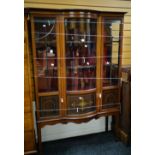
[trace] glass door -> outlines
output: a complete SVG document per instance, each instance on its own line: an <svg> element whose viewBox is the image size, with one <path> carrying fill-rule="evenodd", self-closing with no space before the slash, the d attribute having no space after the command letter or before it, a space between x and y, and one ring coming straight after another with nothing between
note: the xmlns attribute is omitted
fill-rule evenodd
<svg viewBox="0 0 155 155"><path fill-rule="evenodd" d="M97 39L96 35L97 31L97 19L79 17L81 18L71 17L73 18L65 18L64 22L65 40L65 50L66 80L67 98L66 96L67 108L67 114L70 115L82 114L96 111L96 53Z"/></svg>
<svg viewBox="0 0 155 155"><path fill-rule="evenodd" d="M118 85L119 79L119 63L120 45L120 26L121 22L122 21L118 20L105 19L104 22L104 56L102 60L103 60L103 84L102 82L103 87L105 86L109 86Z"/></svg>
<svg viewBox="0 0 155 155"><path fill-rule="evenodd" d="M59 65L58 60L57 58L60 52L59 52L57 47L58 38L57 34L58 28L56 17L54 17L35 15L32 19L32 34L33 52L33 56L35 75L35 80L37 107L38 114L39 118L43 118L57 116L59 115L59 82L58 77L60 73L59 70Z"/></svg>
<svg viewBox="0 0 155 155"><path fill-rule="evenodd" d="M122 39L121 32L122 27L122 23L120 18L116 18L108 17L110 18L105 18L103 21L103 44L102 71L102 97L103 95L102 104L102 108L112 107L113 106L119 104L119 85L120 81L119 77L120 65L121 43Z"/></svg>

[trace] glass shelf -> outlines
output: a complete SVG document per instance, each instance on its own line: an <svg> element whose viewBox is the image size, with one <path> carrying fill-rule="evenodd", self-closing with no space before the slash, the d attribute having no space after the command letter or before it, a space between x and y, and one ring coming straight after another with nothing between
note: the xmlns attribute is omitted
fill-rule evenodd
<svg viewBox="0 0 155 155"><path fill-rule="evenodd" d="M56 42L56 40L51 40L53 41L46 41L47 44L55 44ZM39 44L45 44L45 41L37 41L36 39L36 43Z"/></svg>
<svg viewBox="0 0 155 155"><path fill-rule="evenodd" d="M69 69L75 69L76 68L81 69L85 69L96 68L96 66L91 66L93 65L89 66L83 66L77 65L79 66L74 67L76 66L66 66L68 70Z"/></svg>
<svg viewBox="0 0 155 155"><path fill-rule="evenodd" d="M78 41L74 41L70 40L70 41L65 42L68 43L76 43L83 44L94 43L96 41L84 41L86 42Z"/></svg>

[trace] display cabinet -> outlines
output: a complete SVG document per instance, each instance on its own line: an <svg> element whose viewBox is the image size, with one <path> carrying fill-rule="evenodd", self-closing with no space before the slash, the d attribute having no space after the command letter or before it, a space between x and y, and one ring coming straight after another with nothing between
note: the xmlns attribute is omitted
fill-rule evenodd
<svg viewBox="0 0 155 155"><path fill-rule="evenodd" d="M121 59L122 47L123 13L106 13L86 11L66 11L62 12L54 11L56 12L48 11L49 12L41 11L30 11L33 56L34 72L35 85L36 103L37 123L38 129L39 147L41 150L41 128L46 125L60 123L75 122L77 123L89 121L91 119L109 115L115 116L115 130L118 134L118 118L120 110L120 75Z"/></svg>

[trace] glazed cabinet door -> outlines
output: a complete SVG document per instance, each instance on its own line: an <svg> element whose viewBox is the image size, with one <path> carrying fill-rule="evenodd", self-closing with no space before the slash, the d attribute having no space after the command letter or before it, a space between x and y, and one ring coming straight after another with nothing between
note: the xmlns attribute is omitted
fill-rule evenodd
<svg viewBox="0 0 155 155"><path fill-rule="evenodd" d="M63 49L64 57L64 64L65 68L64 75L64 88L65 88L64 92L65 100L66 104L65 105L67 109L66 111L66 115L71 116L75 116L81 114L95 113L96 111L96 75L97 69L96 71L97 65L96 55L97 43L97 18L93 18L86 16L83 14L79 15L75 14L73 15L69 15L63 18L64 25L62 29L64 34L63 38L64 40L64 51Z"/></svg>
<svg viewBox="0 0 155 155"><path fill-rule="evenodd" d="M121 61L120 56L122 52L121 50L122 42L122 17L104 17L102 20L102 27L103 31L102 36L103 34L103 39L102 46L103 44L102 59L102 65L101 69L102 77L102 109L114 107L118 105L120 105L120 67Z"/></svg>
<svg viewBox="0 0 155 155"><path fill-rule="evenodd" d="M38 119L43 119L59 117L61 114L59 109L61 108L60 104L59 103L61 95L60 88L61 82L59 78L57 78L61 76L60 69L60 62L58 58L60 57L59 40L59 28L58 19L56 16L52 15L41 15L33 14L31 19L32 33L33 58L34 66L35 89L36 93L37 107L37 113Z"/></svg>

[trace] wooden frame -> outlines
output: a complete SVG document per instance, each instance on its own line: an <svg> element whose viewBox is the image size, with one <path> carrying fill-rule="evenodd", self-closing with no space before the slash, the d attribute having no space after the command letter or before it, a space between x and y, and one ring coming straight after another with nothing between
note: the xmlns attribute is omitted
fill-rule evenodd
<svg viewBox="0 0 155 155"><path fill-rule="evenodd" d="M37 153L37 151L35 141L34 125L33 118L32 100L32 83L31 78L32 76L30 70L30 59L29 50L30 52L29 46L29 42L28 37L29 39L28 28L28 24L27 15L25 15L24 18L24 154Z"/></svg>

